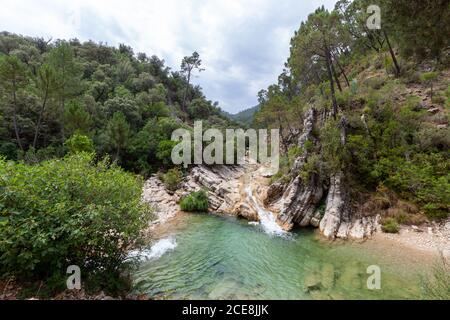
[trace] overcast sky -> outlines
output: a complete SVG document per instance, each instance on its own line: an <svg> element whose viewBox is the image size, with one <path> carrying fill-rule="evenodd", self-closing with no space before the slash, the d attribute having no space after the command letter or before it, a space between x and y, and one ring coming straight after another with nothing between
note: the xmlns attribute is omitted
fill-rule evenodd
<svg viewBox="0 0 450 320"><path fill-rule="evenodd" d="M57 39L77 38L83 41L90 40L106 42L110 45L129 44L136 52L144 52L150 55L155 54L166 61L166 65L178 71L182 57L199 51L205 70L193 82L201 85L208 99L219 102L222 109L234 113L257 104L257 92L276 82L289 53L289 40L307 15L322 4L331 10L336 0L151 0L84 0L72 1L50 0L16 0L2 2L0 13L0 30L26 35Z"/></svg>

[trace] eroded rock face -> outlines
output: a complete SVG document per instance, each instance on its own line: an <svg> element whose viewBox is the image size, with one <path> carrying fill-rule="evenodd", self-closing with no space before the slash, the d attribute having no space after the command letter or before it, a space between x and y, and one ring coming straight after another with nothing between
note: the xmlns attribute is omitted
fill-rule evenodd
<svg viewBox="0 0 450 320"><path fill-rule="evenodd" d="M315 144L319 143L312 134L317 117L315 109L311 108L307 113L304 122L303 131L298 140L298 144L304 151L295 161L290 173L292 179L285 187L281 184L274 184L269 187L264 204L274 211L279 213L276 221L286 230L290 230L294 225L318 227L323 235L328 238L349 238L362 239L370 236L377 229L377 217L363 217L353 212L347 192L343 174L331 176L329 186L316 174L312 174L308 181L303 181L298 173L308 161L309 157L308 150L304 149L307 140ZM347 121L344 116L340 121L341 129L341 144L346 144L346 127ZM326 195L326 208L323 216L317 209L318 205Z"/></svg>
<svg viewBox="0 0 450 320"><path fill-rule="evenodd" d="M331 239L337 238L346 239L364 239L370 237L376 230L378 226L378 216L364 217L352 211L349 201L347 192L342 174L337 174L332 177L331 178L329 191L327 196L325 214L320 222L319 229L324 236Z"/></svg>
<svg viewBox="0 0 450 320"><path fill-rule="evenodd" d="M304 152L295 161L290 173L293 178L283 191L282 196L278 198L275 202L270 199L266 199L266 203L272 202L271 207L279 211L278 222L285 230L291 230L295 223L301 226L317 225L320 218L316 213L316 207L323 195L324 189L319 180L317 175L313 174L307 182L301 180L298 173L308 161L309 154L305 147L306 141L310 141L314 143L315 139L313 135L314 124L316 120L316 109L310 108L306 115L303 126L303 131L298 140L298 145ZM274 187L279 192L280 186ZM272 195L273 192L268 194Z"/></svg>
<svg viewBox="0 0 450 320"><path fill-rule="evenodd" d="M294 223L304 227L310 225L311 221L315 216L317 203L319 203L323 195L323 187L315 181L316 177L312 177L310 182L308 184L304 184L298 175L288 186L281 199L281 211L277 219L284 229L288 230L292 229Z"/></svg>
<svg viewBox="0 0 450 320"><path fill-rule="evenodd" d="M341 173L332 177L330 183L330 187L327 198L326 203L326 207L324 216L321 221L319 227L323 235L330 238L334 238L338 232L340 226L343 221L345 225L345 223L350 220L349 218L350 214L346 198L346 191L341 183L342 177Z"/></svg>
<svg viewBox="0 0 450 320"><path fill-rule="evenodd" d="M155 175L147 180L144 186L142 201L149 203L154 209L158 219L153 224L162 223L174 216L180 211L179 204L180 200L192 192L203 189L207 191L209 203L209 210L219 213L241 216L251 221L258 221L258 215L255 208L250 205L246 204L246 198L243 191L242 178L247 169L247 165L239 166L206 166L200 165L193 168L181 184L179 189L174 193L167 190L162 182Z"/></svg>
<svg viewBox="0 0 450 320"><path fill-rule="evenodd" d="M179 210L179 206L178 203L180 199L180 196L169 192L164 185L156 176L153 176L145 182L141 199L144 202L148 203L154 209L157 219L152 223L155 224L162 223L174 216Z"/></svg>

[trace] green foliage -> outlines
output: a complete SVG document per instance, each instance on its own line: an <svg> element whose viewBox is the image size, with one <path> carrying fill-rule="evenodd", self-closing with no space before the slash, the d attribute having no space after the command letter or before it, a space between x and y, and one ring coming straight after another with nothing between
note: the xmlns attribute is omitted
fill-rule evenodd
<svg viewBox="0 0 450 320"><path fill-rule="evenodd" d="M320 159L319 155L315 154L313 154L308 157L307 161L299 173L300 176L305 183L307 183L311 179L313 175L321 173L320 172Z"/></svg>
<svg viewBox="0 0 450 320"><path fill-rule="evenodd" d="M194 192L182 199L180 203L180 207L182 211L191 212L207 212L209 204L208 203L208 198L206 192L203 190L199 190L201 191Z"/></svg>
<svg viewBox="0 0 450 320"><path fill-rule="evenodd" d="M71 135L75 133L85 134L89 134L92 123L91 118L89 114L81 104L77 101L71 101L67 106L65 111L64 118L65 130L66 134Z"/></svg>
<svg viewBox="0 0 450 320"><path fill-rule="evenodd" d="M197 120L200 119L207 119L214 111L214 110L209 102L199 99L194 99L188 107L188 113L191 119Z"/></svg>
<svg viewBox="0 0 450 320"><path fill-rule="evenodd" d="M320 136L322 144L322 156L329 170L334 173L342 171L345 167L347 162L348 155L346 147L342 145L341 140L341 131L338 122L335 120L331 119L326 122L324 126L320 132Z"/></svg>
<svg viewBox="0 0 450 320"><path fill-rule="evenodd" d="M64 145L68 148L69 152L69 153L73 154L82 152L91 153L95 153L94 145L92 140L88 137L83 135L77 134L75 134L67 140Z"/></svg>
<svg viewBox="0 0 450 320"><path fill-rule="evenodd" d="M448 259L440 252L440 257L438 261L436 261L434 265L432 274L427 277L423 279L424 294L427 299L440 300L450 300L450 267Z"/></svg>
<svg viewBox="0 0 450 320"><path fill-rule="evenodd" d="M0 227L0 270L2 274L14 275L20 279L46 279L58 274L63 274L69 265L79 265L86 279L102 272L110 281L123 269L129 247L138 245L141 240L140 232L147 224L150 218L149 209L141 203L140 198L143 181L104 160L96 164L88 154L77 154L63 159L46 161L33 166L0 160L0 210L2 223Z"/></svg>
<svg viewBox="0 0 450 320"><path fill-rule="evenodd" d="M34 159L28 162L35 163L44 159L61 156L67 138L77 133L91 138L99 157L109 155L125 169L146 175L173 166L166 155L157 155L159 142L170 139L171 130L184 125L178 120L208 119L208 125L229 128L231 123L221 112L216 103L207 100L200 87L189 83L188 75L195 69L201 70L198 53L184 60L182 72L170 71L158 57L139 54L135 56L132 49L125 45L114 48L101 43L58 40L48 44L30 37L24 37L0 31L0 153L11 159ZM148 134L148 122L156 123L158 134ZM147 137L151 139L147 144L142 140ZM56 152L50 155L52 148Z"/></svg>
<svg viewBox="0 0 450 320"><path fill-rule="evenodd" d="M177 141L167 140L161 140L158 145L156 156L158 160L160 160L162 164L166 167L173 165L171 157L172 150L178 143Z"/></svg>
<svg viewBox="0 0 450 320"><path fill-rule="evenodd" d="M387 218L383 221L382 222L382 228L383 232L390 233L398 233L399 231L399 226L397 222L394 218Z"/></svg>
<svg viewBox="0 0 450 320"><path fill-rule="evenodd" d="M183 178L183 175L181 171L177 168L172 168L162 175L162 181L163 181L166 188L171 191L176 191L178 188Z"/></svg>
<svg viewBox="0 0 450 320"><path fill-rule="evenodd" d="M422 81L426 83L430 83L436 79L438 75L437 72L426 72L422 74L420 78L421 78Z"/></svg>
<svg viewBox="0 0 450 320"><path fill-rule="evenodd" d="M125 117L121 112L115 112L111 120L108 122L107 133L112 148L116 150L115 155L115 160L119 159L120 153L127 145L129 139L130 133L130 126Z"/></svg>
<svg viewBox="0 0 450 320"><path fill-rule="evenodd" d="M431 98L433 101L433 83L436 79L438 75L437 72L426 72L421 75L421 81L429 85L431 89Z"/></svg>
<svg viewBox="0 0 450 320"><path fill-rule="evenodd" d="M281 155L280 158L280 164L279 169L277 173L271 177L271 183L278 181L285 183L288 183L290 178L289 177L289 173L291 169L294 164L297 157L301 155L303 151L300 147L296 146L292 146L288 151L287 155Z"/></svg>
<svg viewBox="0 0 450 320"><path fill-rule="evenodd" d="M404 197L426 206L426 212L430 218L444 218L448 216L450 193L450 187L449 160L438 154L417 154L409 161L403 158L394 156L381 158L375 165L372 175L382 179L390 187L397 191Z"/></svg>
<svg viewBox="0 0 450 320"><path fill-rule="evenodd" d="M444 0L428 1L388 0L382 2L382 10L384 13L384 24L388 25L392 31L404 56L413 56L417 59L422 59L427 57L438 59L442 58L444 51L449 45L449 38L450 28L447 22L450 18L450 13L448 1ZM411 17L412 12L417 13L412 20Z"/></svg>

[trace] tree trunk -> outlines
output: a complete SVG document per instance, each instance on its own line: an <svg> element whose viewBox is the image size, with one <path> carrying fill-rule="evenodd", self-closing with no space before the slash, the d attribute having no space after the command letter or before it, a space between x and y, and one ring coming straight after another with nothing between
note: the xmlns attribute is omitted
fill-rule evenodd
<svg viewBox="0 0 450 320"><path fill-rule="evenodd" d="M388 36L385 30L383 30L384 35L386 40L386 42L388 45L389 50L394 64L395 65L396 73L397 78L400 74L400 68L394 52L389 40Z"/></svg>
<svg viewBox="0 0 450 320"><path fill-rule="evenodd" d="M119 147L118 145L115 157L115 159L118 163L119 161L120 149L120 145Z"/></svg>
<svg viewBox="0 0 450 320"><path fill-rule="evenodd" d="M333 79L333 76L331 66L331 62L330 51L328 47L329 46L325 46L326 64L326 65L328 76L330 83L330 87L332 98L332 115L334 119L336 119L337 113L337 108L338 110L337 104Z"/></svg>
<svg viewBox="0 0 450 320"><path fill-rule="evenodd" d="M350 83L348 77L347 77L344 69L339 62L338 58L336 56L335 59L337 65L340 70L340 71L343 76L348 87L350 87Z"/></svg>
<svg viewBox="0 0 450 320"><path fill-rule="evenodd" d="M281 119L279 115L278 116L279 128L281 140L282 146L285 152L289 151L288 150L287 145L287 139L284 137L283 132L283 128Z"/></svg>
<svg viewBox="0 0 450 320"><path fill-rule="evenodd" d="M65 138L65 125L64 121L65 105L65 87L66 83L65 72L65 66L63 66L62 71L62 77L61 96L61 121L61 131L62 141L63 143L66 139Z"/></svg>
<svg viewBox="0 0 450 320"><path fill-rule="evenodd" d="M182 106L182 110L186 115L187 113L186 106L187 93L188 93L190 83L191 71L189 70L187 79L187 83L183 99ZM187 119L187 115L185 116Z"/></svg>
<svg viewBox="0 0 450 320"><path fill-rule="evenodd" d="M339 91L342 92L342 88L337 74L333 65L334 64L331 64L332 72L337 85Z"/></svg>
<svg viewBox="0 0 450 320"><path fill-rule="evenodd" d="M17 142L21 150L24 151L24 150L20 137L17 122L17 105L16 88L16 84L14 79L13 81L13 124Z"/></svg>
<svg viewBox="0 0 450 320"><path fill-rule="evenodd" d="M37 124L36 126L34 138L33 143L33 149L35 149L36 148L37 140L40 128L42 118L45 108L48 96L48 87L49 85L47 84L46 90L44 98L40 111Z"/></svg>

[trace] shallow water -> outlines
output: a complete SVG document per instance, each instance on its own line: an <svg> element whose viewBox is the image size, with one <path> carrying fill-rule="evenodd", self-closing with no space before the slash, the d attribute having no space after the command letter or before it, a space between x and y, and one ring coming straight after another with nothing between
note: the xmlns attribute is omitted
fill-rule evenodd
<svg viewBox="0 0 450 320"><path fill-rule="evenodd" d="M280 236L266 233L262 227L235 218L210 215L193 215L180 215L168 230L164 230L155 246L148 249L150 253L157 249L158 254L149 255L141 263L134 276L137 291L156 297L168 299L404 299L421 298L421 272L427 271L418 264L412 265L407 256L400 259L392 259L390 255L373 249L367 244L334 244L317 239L313 230L302 230ZM378 265L381 269L381 290L369 290L366 283L369 276L366 272L369 265ZM173 245L161 246L169 243Z"/></svg>

